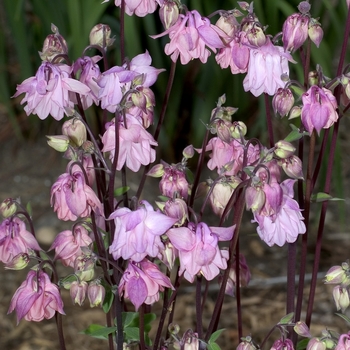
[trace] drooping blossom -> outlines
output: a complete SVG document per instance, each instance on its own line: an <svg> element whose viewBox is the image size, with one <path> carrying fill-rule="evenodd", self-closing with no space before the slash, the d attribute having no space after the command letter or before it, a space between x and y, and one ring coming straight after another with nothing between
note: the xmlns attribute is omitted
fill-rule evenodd
<svg viewBox="0 0 350 350"><path fill-rule="evenodd" d="M39 272L33 271L29 272L26 279L17 290L12 298L8 312L9 313L15 310L17 315L17 323L23 318L29 321L41 322L44 318L48 319L52 318L55 314L57 312L64 315L63 304L57 285L53 284L50 280L49 276L44 272L40 270Z"/></svg>
<svg viewBox="0 0 350 350"><path fill-rule="evenodd" d="M214 137L209 141L205 151L212 151L210 155L210 159L207 165L210 170L217 168L217 172L221 175L226 175L228 176L235 175L242 170L244 158L244 149L241 143L237 140L233 139L228 143L223 141L218 137ZM259 157L260 151L258 146L250 144L248 147L247 158L247 165L248 165L256 161Z"/></svg>
<svg viewBox="0 0 350 350"><path fill-rule="evenodd" d="M202 274L207 280L211 280L219 274L220 269L227 269L228 250L219 250L218 241L229 241L233 236L234 230L234 226L228 227L209 227L202 222L197 224L189 223L187 227L172 228L166 233L174 247L179 251L180 266L179 275L183 274L188 281L192 282L197 274Z"/></svg>
<svg viewBox="0 0 350 350"><path fill-rule="evenodd" d="M282 32L282 38L284 49L287 51L295 51L302 46L308 37L308 29L310 17L301 13L296 13L289 16L285 21L283 25Z"/></svg>
<svg viewBox="0 0 350 350"><path fill-rule="evenodd" d="M154 12L157 8L158 5L162 5L164 1L165 0L125 0L125 13L131 16L134 14L139 17L143 17ZM120 7L121 5L121 1L123 0L115 0L115 6ZM106 0L102 2L104 3L109 1L110 0Z"/></svg>
<svg viewBox="0 0 350 350"><path fill-rule="evenodd" d="M151 147L158 145L151 134L147 132L137 119L129 115L126 117L127 125L126 127L122 119L119 120L119 149L118 160L116 168L119 170L125 165L132 171L136 172L140 169L141 165L147 165L155 161L156 155L156 151ZM112 121L106 124L106 130L102 138L103 147L102 152L110 152L109 157L113 162L115 151L115 126L115 118Z"/></svg>
<svg viewBox="0 0 350 350"><path fill-rule="evenodd" d="M98 215L103 215L103 206L91 187L86 184L84 174L80 171L75 171L71 174L67 173L62 174L53 185L51 189L51 205L57 213L58 219L66 221L70 220L74 221L79 217L85 217L89 216L92 210Z"/></svg>
<svg viewBox="0 0 350 350"><path fill-rule="evenodd" d="M266 242L270 246L276 244L279 246L283 246L286 242L291 243L295 242L299 234L305 233L306 229L298 203L293 198L294 194L293 187L295 180L288 179L284 181L279 185L282 190L282 201L280 201L280 194L271 190L270 193L275 195L272 200L269 201L269 207L263 207L260 212L257 211L253 212L254 216L254 222L259 224L257 232L262 240Z"/></svg>
<svg viewBox="0 0 350 350"><path fill-rule="evenodd" d="M90 307L94 307L102 305L105 297L105 289L98 278L96 280L89 282L87 293L90 304Z"/></svg>
<svg viewBox="0 0 350 350"><path fill-rule="evenodd" d="M303 105L301 113L301 119L304 126L306 130L310 133L315 129L319 135L321 129L326 129L331 127L338 119L337 107L337 103L336 99L330 90L313 85L307 92L302 95L302 99Z"/></svg>
<svg viewBox="0 0 350 350"><path fill-rule="evenodd" d="M160 212L154 210L152 206L145 200L140 202L140 205L137 210L132 211L128 208L121 208L116 210L110 215L109 219L114 219L116 228L113 241L109 249L110 253L116 261L121 256L124 260L131 259L136 262L142 261L147 255L151 257L157 257L160 250L164 249L164 245L161 241L160 236L166 232L178 219L168 217Z"/></svg>
<svg viewBox="0 0 350 350"><path fill-rule="evenodd" d="M99 96L99 87L96 81L98 80L101 74L99 67L96 63L103 58L100 56L94 56L92 57L86 56L77 59L73 66L73 71L75 75L80 71L79 81L80 81L89 87L90 89L89 93L85 95L81 96L81 100L82 104L84 110L88 109L92 104L98 105L99 103L98 94Z"/></svg>
<svg viewBox="0 0 350 350"><path fill-rule="evenodd" d="M85 300L87 292L88 284L86 281L73 281L70 286L70 296L72 300L73 304L78 304L79 306L83 306L82 305Z"/></svg>
<svg viewBox="0 0 350 350"><path fill-rule="evenodd" d="M76 258L82 254L81 247L85 247L89 246L92 242L92 240L88 234L88 232L84 226L80 225L75 225L73 231L67 230L60 232L55 238L49 250L55 249L55 260L60 260L64 266L69 266L74 267L74 263Z"/></svg>
<svg viewBox="0 0 350 350"><path fill-rule="evenodd" d="M151 37L155 39L163 36L169 34L170 42L165 47L165 53L170 56L174 63L180 57L181 64L187 64L190 60L199 58L205 64L210 54L209 48L215 53L217 49L222 48L225 46L221 38L227 38L226 33L216 26L211 24L208 18L203 17L195 10L192 11L187 11L186 14L180 14L176 23L161 34L152 36Z"/></svg>
<svg viewBox="0 0 350 350"><path fill-rule="evenodd" d="M11 217L6 219L1 223L0 228L0 261L6 264L11 262L18 254L23 253L28 253L28 250L31 249L36 251L40 251L41 249L38 243L33 234L26 230L26 226L24 222L17 217Z"/></svg>
<svg viewBox="0 0 350 350"><path fill-rule="evenodd" d="M294 97L290 89L288 88L278 88L275 95L274 96L272 101L272 105L274 110L274 113L276 114L278 113L282 117L286 116L294 105Z"/></svg>
<svg viewBox="0 0 350 350"><path fill-rule="evenodd" d="M266 36L266 43L262 46L250 49L250 55L247 74L243 82L244 91L249 91L256 97L264 93L271 95L274 95L279 88L283 88L285 85L281 78L282 75L289 75L289 70L288 61L294 61L289 53L284 51L283 47L273 45L270 39Z"/></svg>
<svg viewBox="0 0 350 350"><path fill-rule="evenodd" d="M350 348L350 334L348 333L344 334L341 334L338 340L337 344L334 349L335 350L349 350Z"/></svg>
<svg viewBox="0 0 350 350"><path fill-rule="evenodd" d="M61 120L64 116L66 108L70 110L74 109L74 103L70 97L70 93L78 93L82 95L86 95L90 93L90 88L86 85L70 77L73 68L64 64L53 64L49 62L42 62L35 76L27 79L17 86L17 91L13 97L16 97L25 92L25 96L22 100L20 104L27 103L24 109L27 115L36 114L41 119L46 119L50 113L55 120Z"/></svg>
<svg viewBox="0 0 350 350"><path fill-rule="evenodd" d="M157 265L144 258L143 260L139 262L129 261L128 266L123 275L119 284L118 291L120 296L123 296L131 301L136 310L144 303L150 305L159 300L159 292L163 292L165 288L169 288L174 289L169 278L162 273Z"/></svg>
<svg viewBox="0 0 350 350"><path fill-rule="evenodd" d="M270 350L294 350L294 346L292 341L289 339L277 339L273 344Z"/></svg>
<svg viewBox="0 0 350 350"><path fill-rule="evenodd" d="M176 165L169 165L165 163L164 168L164 173L161 180L159 184L160 192L161 190L162 195L172 198L176 195L187 200L189 188L189 184L186 178L185 173L183 168L180 164Z"/></svg>

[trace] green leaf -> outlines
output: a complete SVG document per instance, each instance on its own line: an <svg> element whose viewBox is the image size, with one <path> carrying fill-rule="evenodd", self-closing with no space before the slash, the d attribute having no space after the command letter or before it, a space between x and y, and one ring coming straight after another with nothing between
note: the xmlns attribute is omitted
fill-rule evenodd
<svg viewBox="0 0 350 350"><path fill-rule="evenodd" d="M300 139L306 134L308 133L302 132L304 133L300 133L299 130L294 130L290 132L284 139L284 140L288 142L292 142Z"/></svg>
<svg viewBox="0 0 350 350"><path fill-rule="evenodd" d="M318 202L331 201L343 201L344 199L332 197L332 196L328 194L323 192L319 192L311 196L311 200L314 202Z"/></svg>
<svg viewBox="0 0 350 350"><path fill-rule="evenodd" d="M291 322L294 316L294 315L293 311L292 313L290 313L280 319L279 324L283 325L288 324Z"/></svg>
<svg viewBox="0 0 350 350"><path fill-rule="evenodd" d="M96 324L91 324L87 329L79 333L89 335L95 338L102 339L107 339L109 334L116 332L117 328L115 327L107 327Z"/></svg>
<svg viewBox="0 0 350 350"><path fill-rule="evenodd" d="M102 307L104 312L107 313L110 309L112 305L114 298L114 294L110 288L106 288L106 292Z"/></svg>
<svg viewBox="0 0 350 350"><path fill-rule="evenodd" d="M194 181L194 176L192 172L187 168L185 169L187 180L188 178L189 183L193 183Z"/></svg>
<svg viewBox="0 0 350 350"><path fill-rule="evenodd" d="M128 186L123 186L125 187L120 187L115 189L114 192L114 196L117 197L122 195L128 191L129 191L130 187Z"/></svg>
<svg viewBox="0 0 350 350"><path fill-rule="evenodd" d="M220 329L211 334L209 341L209 343L214 342L216 341L221 334L225 329L224 327L224 329Z"/></svg>
<svg viewBox="0 0 350 350"><path fill-rule="evenodd" d="M307 345L310 340L309 338L304 338L306 339L303 339L297 343L296 350L302 350L306 349Z"/></svg>
<svg viewBox="0 0 350 350"><path fill-rule="evenodd" d="M350 325L350 318L343 314L337 313L335 313L336 315L340 317L344 320Z"/></svg>
<svg viewBox="0 0 350 350"><path fill-rule="evenodd" d="M122 315L122 322L124 327L128 327L137 326L139 325L138 318L139 314L136 312L123 312Z"/></svg>
<svg viewBox="0 0 350 350"><path fill-rule="evenodd" d="M139 333L139 328L137 327L126 327L128 328L124 328L124 331L126 340L140 340Z"/></svg>
<svg viewBox="0 0 350 350"><path fill-rule="evenodd" d="M216 343L214 341L213 343L209 343L207 346L207 349L210 350L221 350L220 346Z"/></svg>
<svg viewBox="0 0 350 350"><path fill-rule="evenodd" d="M32 209L31 204L29 201L26 206L26 209L30 217L32 217Z"/></svg>

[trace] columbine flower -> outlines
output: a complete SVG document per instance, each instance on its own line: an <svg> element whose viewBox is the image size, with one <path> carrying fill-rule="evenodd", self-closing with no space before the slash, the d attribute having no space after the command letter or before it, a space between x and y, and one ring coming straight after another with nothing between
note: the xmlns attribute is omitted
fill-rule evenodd
<svg viewBox="0 0 350 350"><path fill-rule="evenodd" d="M186 200L188 196L189 186L184 171L181 166L164 164L164 173L161 180L159 184L160 192L161 190L162 195L172 198L177 194L177 196L185 199Z"/></svg>
<svg viewBox="0 0 350 350"><path fill-rule="evenodd" d="M274 111L275 114L279 113L282 117L286 116L294 105L294 97L290 89L288 88L278 88L278 89L272 100L272 104Z"/></svg>
<svg viewBox="0 0 350 350"><path fill-rule="evenodd" d="M159 300L159 292L164 291L164 287L174 289L169 278L160 271L157 265L145 259L137 263L130 260L128 266L123 275L119 284L118 290L120 297L121 295L130 300L135 307L136 311L143 303L150 305Z"/></svg>
<svg viewBox="0 0 350 350"><path fill-rule="evenodd" d="M28 253L28 249L32 249L37 251L41 250L41 249L33 234L26 230L25 224L22 220L17 217L13 217L4 220L0 226L0 261L6 264L12 261L18 254L23 253Z"/></svg>
<svg viewBox="0 0 350 350"><path fill-rule="evenodd" d="M69 266L74 267L74 263L76 258L82 253L81 247L83 246L87 247L92 243L92 239L89 236L87 231L84 226L80 225L76 225L73 232L70 230L66 230L59 233L56 237L51 246L49 250L55 249L55 260L61 259L63 266Z"/></svg>
<svg viewBox="0 0 350 350"><path fill-rule="evenodd" d="M122 120L119 121L119 152L117 166L117 170L121 170L124 164L132 171L136 172L140 169L141 165L147 165L155 161L156 155L156 151L150 146L157 146L158 144L154 139L151 134L146 131L136 118L129 116L126 118L127 122L127 128ZM104 146L102 150L104 152L110 152L110 158L113 162L115 151L115 118L112 121L106 124L106 131L101 139Z"/></svg>
<svg viewBox="0 0 350 350"><path fill-rule="evenodd" d="M171 242L179 251L180 267L179 274L184 273L184 276L188 281L193 282L195 276L200 273L208 280L211 280L219 274L220 269L227 269L228 251L219 249L218 242L230 240L233 236L234 230L234 226L226 228L220 227L209 227L204 223L200 223L196 225L190 222L187 227L174 228L169 230L167 234Z"/></svg>
<svg viewBox="0 0 350 350"><path fill-rule="evenodd" d="M41 119L46 119L50 113L55 120L60 120L64 117L65 109L73 110L74 104L69 96L70 92L86 95L90 92L90 88L84 84L69 77L73 68L63 64L56 65L48 62L42 62L35 76L27 79L17 86L17 91L13 97L16 97L25 92L25 96L21 102L21 104L28 102L24 109L27 115L36 114Z"/></svg>
<svg viewBox="0 0 350 350"><path fill-rule="evenodd" d="M109 249L115 260L121 257L125 260L130 259L140 263L148 254L151 257L156 257L161 249L165 248L159 237L166 232L177 220L169 217L159 212L154 211L153 207L146 201L141 201L140 206L137 210L133 211L127 208L122 208L118 209L111 214L109 219L114 219L116 228L113 242Z"/></svg>
<svg viewBox="0 0 350 350"><path fill-rule="evenodd" d="M105 295L105 288L101 285L101 281L99 280L94 280L89 283L87 291L88 298L90 303L90 307L95 307L97 306L102 305Z"/></svg>
<svg viewBox="0 0 350 350"><path fill-rule="evenodd" d="M301 113L301 119L304 126L306 130L311 134L315 128L318 134L319 134L322 128L326 129L331 127L338 119L337 108L337 103L336 99L330 90L313 85L307 92L302 95L302 99L303 105Z"/></svg>
<svg viewBox="0 0 350 350"><path fill-rule="evenodd" d="M83 302L85 301L88 285L89 284L85 281L73 281L70 286L70 296L74 304L79 304L77 305L82 306Z"/></svg>
<svg viewBox="0 0 350 350"><path fill-rule="evenodd" d="M293 342L289 339L277 339L273 344L270 350L294 350Z"/></svg>
<svg viewBox="0 0 350 350"><path fill-rule="evenodd" d="M282 202L276 201L270 203L269 209L264 207L263 208L265 214L254 212L254 222L258 222L259 225L257 231L261 239L265 241L270 246L276 244L279 246L283 246L286 242L291 243L295 242L299 234L302 234L306 232L306 227L302 220L303 220L298 203L293 198L294 194L293 187L295 180L288 179L282 182L280 185L283 191L283 195Z"/></svg>
<svg viewBox="0 0 350 350"><path fill-rule="evenodd" d="M166 44L165 49L165 53L171 56L172 61L175 63L179 56L182 64L187 64L190 60L199 58L205 64L210 54L210 52L207 47L216 53L216 49L225 47L224 46L222 39L227 37L226 33L216 26L211 24L208 18L203 17L195 10L189 11L185 14L180 14L176 23L163 33L151 37L155 39L168 34L170 38L170 43Z"/></svg>
<svg viewBox="0 0 350 350"><path fill-rule="evenodd" d="M90 88L89 93L81 97L81 100L84 111L91 106L94 102L97 106L99 102L98 96L99 94L99 87L96 81L98 80L101 74L97 62L103 58L100 56L93 56L95 57L83 56L85 57L78 58L76 62L74 63L73 68L74 74L77 74L78 71L81 71L80 75L79 80Z"/></svg>
<svg viewBox="0 0 350 350"><path fill-rule="evenodd" d="M350 333L346 333L348 334L341 334L339 338L338 342L334 350L349 350L350 348Z"/></svg>
<svg viewBox="0 0 350 350"><path fill-rule="evenodd" d="M86 217L90 215L92 209L97 215L103 215L103 210L102 205L98 198L90 186L87 185L85 181L84 174L80 171L75 171L71 174L67 173L61 174L51 189L51 206L54 206L54 211L57 212L58 218L65 221L69 220L74 221L79 217Z"/></svg>
<svg viewBox="0 0 350 350"><path fill-rule="evenodd" d="M125 0L125 11L130 17L134 14L140 17L144 17L148 14L153 13L156 9L158 5L162 5L164 1L165 0ZM121 0L115 0L115 6L121 7ZM104 3L110 0L106 0L102 2Z"/></svg>
<svg viewBox="0 0 350 350"><path fill-rule="evenodd" d="M265 44L259 47L250 49L250 56L247 74L243 82L244 90L249 91L256 97L264 93L271 95L274 95L279 88L283 88L285 84L280 77L284 74L288 76L289 72L288 61L293 61L291 55L281 47L273 45L267 36Z"/></svg>
<svg viewBox="0 0 350 350"><path fill-rule="evenodd" d="M41 322L44 318L49 319L54 316L56 311L62 314L65 314L63 308L63 303L57 286L51 282L49 276L43 271L36 272L31 270L28 274L26 279L17 290L12 298L8 312L9 313L15 310L17 315L17 323L23 318L29 321Z"/></svg>
<svg viewBox="0 0 350 350"><path fill-rule="evenodd" d="M303 45L306 40L308 36L308 29L310 18L309 16L300 13L296 13L289 16L285 21L283 25L282 32L282 38L284 49L287 51L295 51Z"/></svg>

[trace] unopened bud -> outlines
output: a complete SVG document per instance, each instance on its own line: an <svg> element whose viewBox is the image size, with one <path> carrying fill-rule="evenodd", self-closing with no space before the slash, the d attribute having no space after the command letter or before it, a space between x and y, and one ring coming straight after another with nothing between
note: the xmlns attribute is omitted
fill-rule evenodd
<svg viewBox="0 0 350 350"><path fill-rule="evenodd" d="M279 140L275 145L274 154L278 157L282 159L290 158L294 153L296 149L291 143L283 140Z"/></svg>
<svg viewBox="0 0 350 350"><path fill-rule="evenodd" d="M298 6L298 10L303 14L307 14L310 11L311 7L310 3L307 1L304 1L300 2Z"/></svg>
<svg viewBox="0 0 350 350"><path fill-rule="evenodd" d="M6 198L0 205L0 212L3 218L8 218L10 217L16 212L17 208L16 202L11 198Z"/></svg>
<svg viewBox="0 0 350 350"><path fill-rule="evenodd" d="M232 123L231 132L231 136L236 139L240 139L242 137L246 135L247 131L247 126L241 121L237 121L239 122L234 122Z"/></svg>
<svg viewBox="0 0 350 350"><path fill-rule="evenodd" d="M10 261L10 262L5 265L5 269L16 270L21 270L25 268L29 264L30 260L30 258L28 254L26 253L21 253L17 255Z"/></svg>
<svg viewBox="0 0 350 350"><path fill-rule="evenodd" d="M87 139L87 133L86 128L83 122L76 118L66 120L62 126L62 134L68 136L70 141L74 144L74 146L80 147Z"/></svg>
<svg viewBox="0 0 350 350"><path fill-rule="evenodd" d="M282 118L283 117L287 115L293 106L294 104L294 97L290 89L288 88L284 88L286 89L279 88L273 98L272 103L272 104L275 114L280 114Z"/></svg>
<svg viewBox="0 0 350 350"><path fill-rule="evenodd" d="M182 153L184 158L189 159L193 157L195 153L195 151L193 145L190 145L188 146L184 149Z"/></svg>
<svg viewBox="0 0 350 350"><path fill-rule="evenodd" d="M250 44L258 47L263 46L266 42L266 37L261 27L260 27L256 25L247 33L247 38Z"/></svg>
<svg viewBox="0 0 350 350"><path fill-rule="evenodd" d="M344 282L347 278L346 270L349 268L345 269L341 266L332 266L328 271L325 277L325 278L324 282L327 284L340 284Z"/></svg>
<svg viewBox="0 0 350 350"><path fill-rule="evenodd" d="M103 48L104 48L108 47L112 45L115 39L110 37L111 33L111 30L109 26L104 24L97 24L91 30L89 35L90 45L97 45Z"/></svg>
<svg viewBox="0 0 350 350"><path fill-rule="evenodd" d="M317 71L310 71L308 75L308 81L310 86L317 85L318 85L319 81L319 75Z"/></svg>
<svg viewBox="0 0 350 350"><path fill-rule="evenodd" d="M68 49L67 44L65 40L62 35L60 35L57 27L53 25L52 24L51 28L55 34L49 34L44 41L42 50L39 54L40 58L44 61L50 62L55 59L56 55L65 55L68 53ZM55 60L55 64L64 60L63 56L62 58L57 58L57 60Z"/></svg>
<svg viewBox="0 0 350 350"><path fill-rule="evenodd" d="M294 106L290 111L288 120L294 119L300 117L302 108L299 106Z"/></svg>
<svg viewBox="0 0 350 350"><path fill-rule="evenodd" d="M176 2L170 0L166 0L159 10L159 16L161 21L163 25L166 30L173 26L177 21L179 16L179 8Z"/></svg>
<svg viewBox="0 0 350 350"><path fill-rule="evenodd" d="M312 18L310 21L308 31L308 35L312 42L318 47L319 47L323 37L323 31L319 22L316 20Z"/></svg>
<svg viewBox="0 0 350 350"><path fill-rule="evenodd" d="M264 206L266 200L266 196L264 191L259 187L253 187L251 186L246 189L245 197L246 199L246 206L247 210L251 209L253 212L258 211Z"/></svg>
<svg viewBox="0 0 350 350"><path fill-rule="evenodd" d="M188 221L188 211L187 206L185 201L179 198L175 198L177 199L171 199L166 202L164 208L164 213L168 216L172 218L179 220L173 225L178 226L182 226L187 219Z"/></svg>
<svg viewBox="0 0 350 350"><path fill-rule="evenodd" d="M69 140L68 136L64 135L48 136L47 134L48 142L47 140L48 145L54 149L59 152L66 152L69 147Z"/></svg>
<svg viewBox="0 0 350 350"><path fill-rule="evenodd" d="M88 284L86 281L82 281L78 282L79 281L74 281L71 283L70 290L70 295L72 300L74 304L78 304L81 307L86 297L87 287L88 289Z"/></svg>
<svg viewBox="0 0 350 350"><path fill-rule="evenodd" d="M90 281L87 292L89 301L90 303L90 307L94 307L102 305L105 295L105 289L101 284L99 280L96 280L91 282Z"/></svg>
<svg viewBox="0 0 350 350"><path fill-rule="evenodd" d="M312 338L308 343L306 350L326 350L326 345L323 341L318 338Z"/></svg>
<svg viewBox="0 0 350 350"><path fill-rule="evenodd" d="M310 338L311 338L311 334L309 329L307 325L303 322L302 321L298 321L295 325L294 327L294 331L299 335L303 337Z"/></svg>
<svg viewBox="0 0 350 350"><path fill-rule="evenodd" d="M154 178L161 177L164 175L164 165L162 164L158 164L154 166L148 171L147 176L156 177Z"/></svg>
<svg viewBox="0 0 350 350"><path fill-rule="evenodd" d="M290 177L294 179L299 179L303 180L304 178L303 176L302 163L299 157L293 155L290 157L285 159L281 159L277 164L281 165L285 173Z"/></svg>
<svg viewBox="0 0 350 350"><path fill-rule="evenodd" d="M343 312L343 314L350 304L349 292L348 292L347 288L343 287L340 285L336 286L335 286L333 290L333 296L336 306L337 310L341 310Z"/></svg>

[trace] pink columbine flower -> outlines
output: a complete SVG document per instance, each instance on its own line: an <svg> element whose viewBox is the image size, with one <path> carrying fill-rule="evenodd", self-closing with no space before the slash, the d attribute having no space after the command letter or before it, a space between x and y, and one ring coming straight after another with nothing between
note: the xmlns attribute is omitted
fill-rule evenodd
<svg viewBox="0 0 350 350"><path fill-rule="evenodd" d="M221 38L227 38L226 33L216 26L211 24L208 18L203 17L195 10L192 11L189 11L185 14L180 14L176 23L167 30L158 35L150 36L155 39L168 34L171 42L165 45L165 53L171 56L172 61L175 62L180 57L181 64L187 64L190 60L199 58L205 64L210 54L209 48L215 53L217 48L222 48L225 46Z"/></svg>
<svg viewBox="0 0 350 350"><path fill-rule="evenodd" d="M103 215L103 208L100 201L90 186L87 185L85 181L84 174L80 171L76 171L71 174L67 173L61 174L51 189L51 203L60 220L68 221L69 220L74 221L79 217L85 217L89 216L92 210L98 215Z"/></svg>
<svg viewBox="0 0 350 350"><path fill-rule="evenodd" d="M219 250L218 241L229 241L233 236L235 226L226 228L222 227L209 227L204 223L198 223L197 225L193 223L189 223L187 227L172 228L166 233L171 242L179 251L180 267L179 274L183 274L186 279L192 283L197 274L202 274L207 280L211 280L219 274L220 269L227 269L228 250Z"/></svg>
<svg viewBox="0 0 350 350"><path fill-rule="evenodd" d="M338 340L336 347L335 346L334 350L349 350L350 348L350 332L346 334L341 334Z"/></svg>
<svg viewBox="0 0 350 350"><path fill-rule="evenodd" d="M144 303L150 305L159 300L159 292L163 292L165 288L169 288L174 289L169 278L162 273L157 265L145 259L139 262L129 261L128 266L123 275L119 284L118 291L120 296L123 296L131 301L136 310Z"/></svg>
<svg viewBox="0 0 350 350"><path fill-rule="evenodd" d="M283 25L282 32L282 38L284 49L287 51L295 51L302 46L308 37L308 29L310 18L309 16L300 13L296 13L289 16L286 20Z"/></svg>
<svg viewBox="0 0 350 350"><path fill-rule="evenodd" d="M262 214L257 211L253 212L255 220L252 222L256 222L259 224L257 231L261 239L266 242L270 246L276 244L279 246L283 246L286 242L291 243L295 242L299 234L302 234L306 232L306 228L301 213L298 203L293 198L294 194L293 187L295 180L287 179L280 184L283 194L282 202L278 206L278 200L270 201L277 205L271 205L269 210L265 211L265 214ZM278 195L275 199L280 197Z"/></svg>
<svg viewBox="0 0 350 350"><path fill-rule="evenodd" d="M50 113L55 120L61 120L64 116L66 108L70 110L74 109L74 104L69 95L69 93L78 93L82 95L86 95L90 92L90 88L86 85L69 77L73 68L64 64L58 64L56 65L49 62L42 62L35 76L27 79L17 86L17 91L13 97L16 97L25 92L25 97L22 99L21 104L28 102L24 109L27 115L36 114L41 119L46 119Z"/></svg>
<svg viewBox="0 0 350 350"><path fill-rule="evenodd" d="M69 266L74 267L75 260L78 256L82 254L81 247L85 247L89 246L92 242L92 240L88 234L88 232L84 226L80 225L76 225L73 230L66 230L59 233L54 240L49 250L55 249L55 260L60 259L64 266Z"/></svg>
<svg viewBox="0 0 350 350"><path fill-rule="evenodd" d="M301 119L304 126L306 130L311 134L315 128L318 134L319 134L322 128L325 129L329 128L338 120L337 107L337 103L336 99L330 90L313 85L307 92L302 95L302 99L303 105L301 113Z"/></svg>
<svg viewBox="0 0 350 350"><path fill-rule="evenodd" d="M22 220L17 217L11 217L6 219L1 223L0 228L0 261L6 264L11 262L18 254L23 253L28 253L28 250L31 249L36 251L40 251L41 249L38 243L33 234L26 230L25 224Z"/></svg>
<svg viewBox="0 0 350 350"><path fill-rule="evenodd" d="M274 95L279 88L283 88L285 84L280 77L284 74L288 76L289 72L288 61L293 61L291 56L288 52L284 52L283 47L273 45L270 39L266 36L266 43L262 46L250 49L250 56L247 74L243 82L244 90L249 91L256 97L264 93L271 95Z"/></svg>
<svg viewBox="0 0 350 350"><path fill-rule="evenodd" d="M161 180L159 184L160 192L161 190L162 195L172 198L176 195L181 198L187 199L189 189L189 185L185 175L184 170L181 166L165 164L164 169L164 173Z"/></svg>
<svg viewBox="0 0 350 350"><path fill-rule="evenodd" d="M99 104L98 94L99 96L99 87L96 81L98 80L101 75L99 67L96 63L103 58L100 56L95 56L93 57L85 56L77 59L73 66L73 71L75 75L80 71L79 81L80 81L86 85L90 88L90 92L88 94L81 96L81 100L84 111L88 108L94 103L97 105Z"/></svg>
<svg viewBox="0 0 350 350"><path fill-rule="evenodd" d="M154 12L157 8L158 4L161 5L163 4L164 0L125 0L125 11L130 17L134 14L137 16L142 17L146 16L146 15ZM123 0L115 0L115 6L121 7L121 1ZM104 3L110 0L106 0L102 2Z"/></svg>
<svg viewBox="0 0 350 350"><path fill-rule="evenodd" d="M289 339L277 339L273 344L270 350L294 350L293 342Z"/></svg>
<svg viewBox="0 0 350 350"><path fill-rule="evenodd" d="M49 319L54 316L56 311L61 314L65 314L63 308L63 303L57 286L51 282L49 276L43 271L36 272L31 270L28 274L26 279L17 290L12 298L8 312L9 313L15 310L17 315L17 324L23 318L29 321L41 322L44 318Z"/></svg>
<svg viewBox="0 0 350 350"><path fill-rule="evenodd" d="M122 208L118 209L111 214L109 219L114 219L116 228L113 242L109 249L115 260L121 257L125 260L130 259L140 263L147 255L151 257L157 257L160 250L165 248L159 237L166 232L178 219L172 218L165 215L160 212L154 210L152 206L145 200L140 202L138 210L132 211L128 208Z"/></svg>
<svg viewBox="0 0 350 350"><path fill-rule="evenodd" d="M147 165L155 161L156 155L156 151L150 146L157 146L158 144L150 133L148 133L136 118L129 115L126 119L127 121L127 127L125 126L124 121L120 118L119 125L119 152L117 166L117 170L121 170L124 164L132 171L136 172L140 169L141 165ZM112 121L106 124L106 130L102 138L103 147L102 152L110 152L109 158L113 161L115 153L115 118Z"/></svg>

